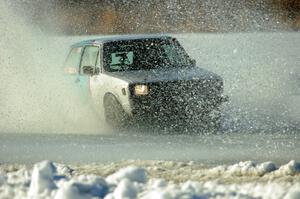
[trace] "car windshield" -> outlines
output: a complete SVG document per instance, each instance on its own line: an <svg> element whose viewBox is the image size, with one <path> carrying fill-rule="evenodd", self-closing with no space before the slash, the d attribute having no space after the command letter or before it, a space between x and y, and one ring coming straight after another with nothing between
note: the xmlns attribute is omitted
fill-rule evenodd
<svg viewBox="0 0 300 199"><path fill-rule="evenodd" d="M104 44L104 67L106 71L112 72L116 71L139 70L146 70L159 68L180 67L187 67L192 65L191 60L185 51L180 45L178 41L174 39L140 39L138 40L131 40L110 42Z"/></svg>

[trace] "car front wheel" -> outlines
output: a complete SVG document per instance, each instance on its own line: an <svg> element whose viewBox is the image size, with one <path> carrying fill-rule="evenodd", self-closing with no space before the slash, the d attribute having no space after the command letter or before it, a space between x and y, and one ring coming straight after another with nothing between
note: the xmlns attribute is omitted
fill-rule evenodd
<svg viewBox="0 0 300 199"><path fill-rule="evenodd" d="M128 123L128 117L121 105L115 97L111 95L108 96L107 95L104 101L104 108L105 120L108 125L113 128L117 129L121 129L126 127Z"/></svg>

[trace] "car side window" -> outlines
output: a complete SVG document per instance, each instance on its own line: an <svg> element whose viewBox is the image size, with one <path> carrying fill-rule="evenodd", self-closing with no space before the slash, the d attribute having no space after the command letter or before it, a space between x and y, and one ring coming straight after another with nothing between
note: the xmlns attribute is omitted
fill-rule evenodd
<svg viewBox="0 0 300 199"><path fill-rule="evenodd" d="M83 74L83 70L82 72L84 66L90 66L95 69L98 63L99 49L99 47L95 46L89 46L85 47L82 57L82 59L80 69L80 74Z"/></svg>
<svg viewBox="0 0 300 199"><path fill-rule="evenodd" d="M121 70L126 68L133 64L133 58L134 56L133 51L130 51L126 52L115 52L111 54L111 59L110 68L114 70Z"/></svg>
<svg viewBox="0 0 300 199"><path fill-rule="evenodd" d="M66 60L64 65L65 69L66 72L68 73L72 73L72 74L76 73L79 66L81 56L82 48L83 47L78 47L71 49L71 50Z"/></svg>

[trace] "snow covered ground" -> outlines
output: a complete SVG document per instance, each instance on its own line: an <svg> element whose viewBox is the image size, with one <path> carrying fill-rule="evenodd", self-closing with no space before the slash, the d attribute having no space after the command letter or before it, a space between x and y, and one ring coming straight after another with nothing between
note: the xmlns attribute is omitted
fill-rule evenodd
<svg viewBox="0 0 300 199"><path fill-rule="evenodd" d="M259 164L250 161L242 162L231 165L225 165L209 168L190 162L156 161L139 162L131 161L122 164L128 166L118 169L122 163L114 164L70 166L48 161L44 161L36 164L31 168L20 165L0 166L0 198L20 199L25 198L32 198L77 199L94 199L98 198L113 199L132 199L136 198L147 199L193 199L216 198L232 198L236 199L243 198L274 198L295 199L300 197L300 163L291 161L284 165L277 167L273 162L266 162ZM140 164L145 167L136 166Z"/></svg>
<svg viewBox="0 0 300 199"><path fill-rule="evenodd" d="M300 171L299 156L300 152L299 139L297 132L289 134L276 133L251 134L231 133L216 135L163 135L137 134L130 131L126 134L102 135L82 135L4 134L0 135L0 199L44 198L65 199L113 198L180 199L225 198L300 198ZM46 161L39 162L44 159L54 160L54 162Z"/></svg>

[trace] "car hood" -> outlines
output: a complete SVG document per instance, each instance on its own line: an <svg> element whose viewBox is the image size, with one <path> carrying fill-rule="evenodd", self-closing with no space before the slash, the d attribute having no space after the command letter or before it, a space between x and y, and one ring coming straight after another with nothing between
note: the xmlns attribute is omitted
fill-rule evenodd
<svg viewBox="0 0 300 199"><path fill-rule="evenodd" d="M221 77L214 73L198 67L187 67L189 68L184 68L180 69L176 68L168 69L163 69L143 70L133 71L117 72L113 72L109 73L109 75L122 79L131 83L143 83L165 81L189 80L211 79L221 79Z"/></svg>

